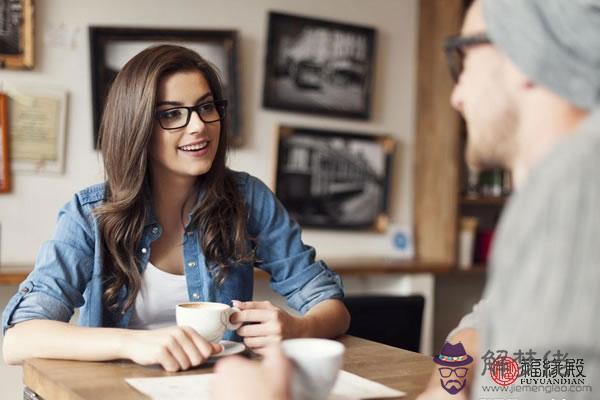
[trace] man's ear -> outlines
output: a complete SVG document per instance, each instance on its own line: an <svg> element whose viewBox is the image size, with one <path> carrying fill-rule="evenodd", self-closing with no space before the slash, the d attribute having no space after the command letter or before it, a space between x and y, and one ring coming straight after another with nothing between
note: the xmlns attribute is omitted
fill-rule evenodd
<svg viewBox="0 0 600 400"><path fill-rule="evenodd" d="M530 90L536 87L536 84L517 67L511 61L508 57L504 57L504 71L507 85L518 91L523 90Z"/></svg>
<svg viewBox="0 0 600 400"><path fill-rule="evenodd" d="M532 89L536 87L536 85L533 81L528 78L525 77L523 80L522 85L523 88L526 89Z"/></svg>

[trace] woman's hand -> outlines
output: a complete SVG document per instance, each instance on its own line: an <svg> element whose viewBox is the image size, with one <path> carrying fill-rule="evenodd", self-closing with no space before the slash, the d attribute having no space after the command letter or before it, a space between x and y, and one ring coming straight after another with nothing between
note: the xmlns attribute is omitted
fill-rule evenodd
<svg viewBox="0 0 600 400"><path fill-rule="evenodd" d="M185 370L203 363L212 355L223 350L221 345L208 342L193 329L189 327L172 326L167 328L152 330L128 330L123 345L125 357L138 364L144 365L159 364L167 371L173 372L181 370Z"/></svg>
<svg viewBox="0 0 600 400"><path fill-rule="evenodd" d="M243 338L245 345L252 349L259 349L268 345L276 343L288 338L301 337L302 333L303 322L301 317L295 317L275 306L268 301L254 302L255 301L245 302L233 300L233 305L241 310L241 312L233 314L230 321L234 323L241 322L249 322L250 324L244 325L236 330L237 334Z"/></svg>

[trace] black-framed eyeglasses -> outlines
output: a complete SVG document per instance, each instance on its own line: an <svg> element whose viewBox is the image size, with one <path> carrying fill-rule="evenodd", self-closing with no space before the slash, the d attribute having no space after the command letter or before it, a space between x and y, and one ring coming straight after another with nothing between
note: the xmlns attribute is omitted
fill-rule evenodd
<svg viewBox="0 0 600 400"><path fill-rule="evenodd" d="M460 36L454 36L447 39L444 45L444 49L451 76L457 82L463 70L464 65L465 49L469 47L492 43L486 33L479 33L479 34Z"/></svg>
<svg viewBox="0 0 600 400"><path fill-rule="evenodd" d="M450 377L453 372L456 376L461 378L466 376L469 369L465 368L445 368L439 367L441 368L438 368L440 374L443 378L447 378Z"/></svg>
<svg viewBox="0 0 600 400"><path fill-rule="evenodd" d="M163 129L168 130L180 129L186 127L189 123L191 118L192 112L196 112L201 120L205 123L213 123L224 119L226 115L227 104L228 104L227 100L216 100L208 102L189 107L182 106L156 111L156 118Z"/></svg>

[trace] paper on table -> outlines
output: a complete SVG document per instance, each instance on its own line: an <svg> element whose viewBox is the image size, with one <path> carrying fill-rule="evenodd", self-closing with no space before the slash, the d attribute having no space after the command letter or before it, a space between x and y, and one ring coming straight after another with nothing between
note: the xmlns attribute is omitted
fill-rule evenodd
<svg viewBox="0 0 600 400"><path fill-rule="evenodd" d="M126 379L127 383L139 391L151 398L157 400L169 400L173 399L184 400L212 399L212 388L213 374L199 374L197 375L189 375L165 377L143 378L132 378Z"/></svg>
<svg viewBox="0 0 600 400"><path fill-rule="evenodd" d="M191 375L167 377L143 378L130 378L125 381L134 388L155 400L189 400L212 399L212 384L214 374L203 374L201 375ZM345 371L341 371L331 394L328 400L351 400L374 399L395 398L405 396L405 393Z"/></svg>
<svg viewBox="0 0 600 400"><path fill-rule="evenodd" d="M328 400L352 400L373 399L396 398L405 396L406 393L390 388L377 382L372 381L346 371L340 371L335 385Z"/></svg>

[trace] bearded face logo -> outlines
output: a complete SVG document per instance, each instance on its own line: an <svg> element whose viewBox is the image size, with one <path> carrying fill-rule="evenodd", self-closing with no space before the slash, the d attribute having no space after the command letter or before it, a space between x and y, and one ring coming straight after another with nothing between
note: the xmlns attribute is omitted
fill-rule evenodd
<svg viewBox="0 0 600 400"><path fill-rule="evenodd" d="M458 393L466 386L467 378L468 368L464 366L473 363L473 358L467 354L461 342L454 345L446 342L442 348L440 354L433 358L434 362L439 365L438 370L440 377L440 383L443 389L453 396Z"/></svg>
<svg viewBox="0 0 600 400"><path fill-rule="evenodd" d="M439 367L438 371L441 377L440 382L442 387L449 393L453 395L461 391L465 386L467 381L466 376L469 369L463 367L457 368Z"/></svg>

